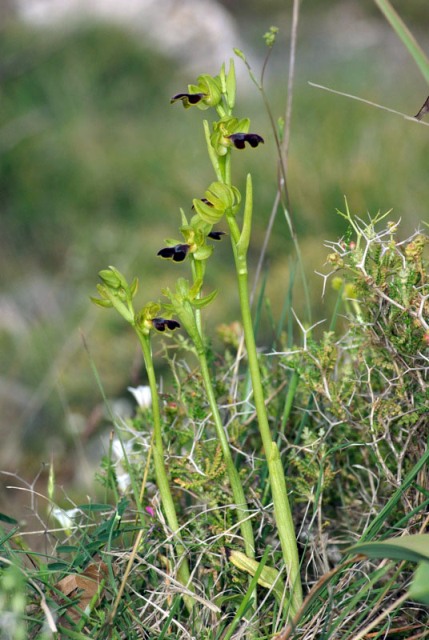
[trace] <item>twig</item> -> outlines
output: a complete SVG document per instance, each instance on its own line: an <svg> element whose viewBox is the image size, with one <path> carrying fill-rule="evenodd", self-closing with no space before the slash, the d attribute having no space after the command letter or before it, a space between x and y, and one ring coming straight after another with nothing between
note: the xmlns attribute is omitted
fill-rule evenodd
<svg viewBox="0 0 429 640"><path fill-rule="evenodd" d="M319 89L338 95L352 99L388 112L393 114L398 115L407 120L415 123L420 125L429 126L429 123L419 120L414 116L408 116L408 115L393 109L384 106L366 99L347 93L343 92L315 83L309 81L308 84L313 87Z"/></svg>

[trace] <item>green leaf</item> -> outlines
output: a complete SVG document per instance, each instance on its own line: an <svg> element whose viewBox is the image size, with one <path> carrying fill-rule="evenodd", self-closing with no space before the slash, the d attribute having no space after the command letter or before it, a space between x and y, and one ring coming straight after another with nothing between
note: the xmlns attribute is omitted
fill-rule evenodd
<svg viewBox="0 0 429 640"><path fill-rule="evenodd" d="M62 638L68 638L71 640L92 640L91 636L85 635L82 633L74 631L65 627L59 626L58 625L58 629L60 633Z"/></svg>
<svg viewBox="0 0 429 640"><path fill-rule="evenodd" d="M97 298L91 296L90 298L91 302L92 302L98 306L104 308L112 308L113 306L113 304L108 300L104 300Z"/></svg>
<svg viewBox="0 0 429 640"><path fill-rule="evenodd" d="M18 525L18 521L11 517L4 514L0 512L0 521L4 522L9 524Z"/></svg>
<svg viewBox="0 0 429 640"><path fill-rule="evenodd" d="M253 195L251 175L248 173L246 183L246 194L244 215L242 231L240 237L237 248L241 255L246 256L249 245L252 224L253 202Z"/></svg>
<svg viewBox="0 0 429 640"><path fill-rule="evenodd" d="M77 546L73 545L58 545L60 546L56 547L56 553L70 553L78 551L79 548Z"/></svg>
<svg viewBox="0 0 429 640"><path fill-rule="evenodd" d="M218 293L218 290L214 290L214 291L207 295L207 296L200 298L195 298L193 301L193 306L196 308L201 309L205 307L211 303L214 300Z"/></svg>
<svg viewBox="0 0 429 640"><path fill-rule="evenodd" d="M117 514L120 518L121 517L123 516L130 503L130 502L126 497L122 497L117 506Z"/></svg>
<svg viewBox="0 0 429 640"><path fill-rule="evenodd" d="M48 564L46 568L49 571L61 571L70 567L70 565L66 563L62 562L54 562L49 564Z"/></svg>
<svg viewBox="0 0 429 640"><path fill-rule="evenodd" d="M236 566L239 570L244 571L253 576L258 572L258 576L257 580L258 584L268 589L272 589L275 596L280 603L282 601L285 591L285 586L284 581L280 578L279 573L275 568L265 565L263 565L259 562L246 556L243 552L236 550L231 550L228 555L230 562ZM286 599L286 605L288 602L287 597Z"/></svg>
<svg viewBox="0 0 429 640"><path fill-rule="evenodd" d="M411 586L409 590L409 594L411 599L421 602L426 605L429 605L429 563L427 562L420 563L415 572Z"/></svg>
<svg viewBox="0 0 429 640"><path fill-rule="evenodd" d="M371 558L388 558L393 560L419 562L429 561L429 534L417 534L396 538L391 538L381 541L364 543L355 545L347 550L357 553L363 554Z"/></svg>
<svg viewBox="0 0 429 640"><path fill-rule="evenodd" d="M134 298L137 293L139 285L139 281L137 277L135 277L132 282L130 286L130 293L132 298Z"/></svg>

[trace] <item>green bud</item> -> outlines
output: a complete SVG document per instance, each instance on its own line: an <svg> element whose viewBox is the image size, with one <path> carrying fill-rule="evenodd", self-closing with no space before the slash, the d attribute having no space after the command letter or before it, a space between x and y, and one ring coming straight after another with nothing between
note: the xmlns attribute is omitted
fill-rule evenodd
<svg viewBox="0 0 429 640"><path fill-rule="evenodd" d="M266 45L271 48L274 44L279 30L276 26L271 26L268 32L267 32L263 35L263 39L264 39Z"/></svg>
<svg viewBox="0 0 429 640"><path fill-rule="evenodd" d="M103 284L97 284L97 290L101 299L91 298L92 301L99 306L105 308L113 307L125 318L127 322L134 323L134 311L132 307L132 299L137 292L138 284L137 279L134 279L130 287L125 278L115 267L109 267L109 269L98 272Z"/></svg>
<svg viewBox="0 0 429 640"><path fill-rule="evenodd" d="M233 48L234 53L245 63L246 63L246 59L245 55L241 50L237 48Z"/></svg>
<svg viewBox="0 0 429 640"><path fill-rule="evenodd" d="M238 209L241 199L241 195L236 187L232 187L221 182L213 182L208 188L205 193L205 201L194 199L193 205L197 213L202 219L205 222L212 225L218 223L226 211L235 213Z"/></svg>
<svg viewBox="0 0 429 640"><path fill-rule="evenodd" d="M110 269L105 269L100 271L98 275L103 282L108 286L113 288L117 288L122 287L121 280L118 276L115 271Z"/></svg>

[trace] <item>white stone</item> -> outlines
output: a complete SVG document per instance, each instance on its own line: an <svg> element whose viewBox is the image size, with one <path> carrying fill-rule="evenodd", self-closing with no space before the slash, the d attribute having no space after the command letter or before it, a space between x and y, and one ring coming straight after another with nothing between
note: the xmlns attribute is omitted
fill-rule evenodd
<svg viewBox="0 0 429 640"><path fill-rule="evenodd" d="M146 44L169 56L184 62L187 66L196 67L199 72L208 65L207 73L216 73L222 62L233 56L232 47L241 47L233 19L227 11L214 0L19 0L15 0L22 19L34 25L69 28L90 21L106 21L121 25L139 37L144 36Z"/></svg>

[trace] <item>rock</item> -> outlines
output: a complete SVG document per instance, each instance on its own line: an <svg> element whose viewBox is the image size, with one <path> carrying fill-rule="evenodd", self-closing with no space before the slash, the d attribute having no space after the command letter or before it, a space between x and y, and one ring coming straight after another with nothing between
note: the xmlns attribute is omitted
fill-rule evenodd
<svg viewBox="0 0 429 640"><path fill-rule="evenodd" d="M108 22L122 26L127 29L146 44L166 55L179 60L190 70L199 72L205 68L210 73L216 73L222 62L231 58L233 47L241 47L232 16L214 0L127 0L123 3L116 0L17 0L18 15L25 21L33 25L68 29L92 22Z"/></svg>

